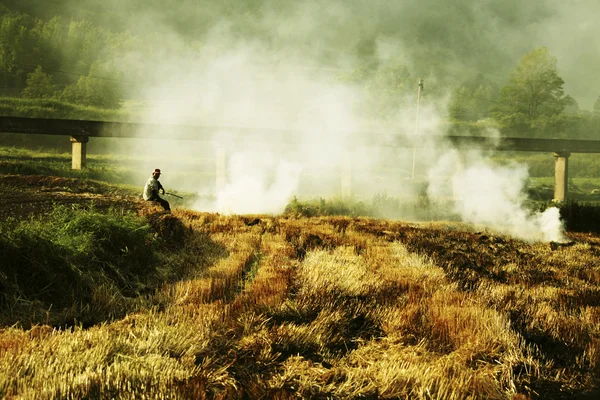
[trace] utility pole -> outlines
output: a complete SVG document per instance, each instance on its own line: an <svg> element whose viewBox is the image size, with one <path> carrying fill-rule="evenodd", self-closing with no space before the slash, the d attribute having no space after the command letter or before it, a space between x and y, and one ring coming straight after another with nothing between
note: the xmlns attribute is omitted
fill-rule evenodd
<svg viewBox="0 0 600 400"><path fill-rule="evenodd" d="M419 79L418 85L417 96L416 120L415 131L415 136L418 136L419 132L419 116L420 106L421 94L424 87L424 84L423 79ZM414 148L413 149L413 155L412 176L413 181L415 177L416 150L416 147Z"/></svg>

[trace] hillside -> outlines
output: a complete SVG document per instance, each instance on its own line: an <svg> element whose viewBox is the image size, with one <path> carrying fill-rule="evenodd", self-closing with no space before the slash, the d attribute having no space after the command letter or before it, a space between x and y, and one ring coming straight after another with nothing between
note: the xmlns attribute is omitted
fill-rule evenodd
<svg viewBox="0 0 600 400"><path fill-rule="evenodd" d="M145 295L146 306L91 326L53 326L37 323L24 330L19 324L0 328L0 396L11 398L103 398L107 397L198 398L438 398L442 399L493 398L594 398L598 393L597 373L600 362L600 235L569 233L569 244L523 242L463 225L440 222L425 224L347 217L231 216L175 209L170 220L160 218L161 211L113 188L72 179L2 175L0 196L1 224L9 214L15 218L43 214L46 206L53 203L127 207L150 221L157 232L185 250L177 259L190 271L184 279L164 283ZM185 226L178 236L167 234L175 226Z"/></svg>

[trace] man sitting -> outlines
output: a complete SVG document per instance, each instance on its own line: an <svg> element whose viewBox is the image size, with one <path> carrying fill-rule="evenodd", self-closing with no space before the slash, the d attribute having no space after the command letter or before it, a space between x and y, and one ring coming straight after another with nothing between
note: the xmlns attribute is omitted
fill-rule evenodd
<svg viewBox="0 0 600 400"><path fill-rule="evenodd" d="M170 211L170 206L169 202L159 196L159 190L162 190L162 194L164 195L165 191L162 185L158 180L161 174L161 169L155 169L150 177L146 183L144 190L143 195L144 200L158 202L166 211Z"/></svg>

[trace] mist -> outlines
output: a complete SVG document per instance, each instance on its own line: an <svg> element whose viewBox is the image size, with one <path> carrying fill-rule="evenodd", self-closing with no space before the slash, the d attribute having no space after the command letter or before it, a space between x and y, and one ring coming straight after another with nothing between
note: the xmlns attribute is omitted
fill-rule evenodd
<svg viewBox="0 0 600 400"><path fill-rule="evenodd" d="M135 151L160 155L165 170L176 170L184 157L206 158L205 170L214 168L217 149L223 152L224 173L220 185L211 178L180 179L173 176L167 185L214 196L201 198L193 207L198 210L232 213L280 213L293 197L350 195L362 201L382 192L407 198L417 195L421 186L410 179L412 173L425 180L429 196L455 199L453 212L467 223L479 224L523 239L562 241L562 227L555 208L541 215L525 211L527 171L522 165L496 166L484 152L462 153L438 139L446 134L443 123L449 94L436 89L442 82L472 77L484 70L495 71L500 86L523 54L538 46L547 46L558 58L567 91L588 107L598 93L586 91L581 75L591 77L593 64L599 66L598 37L592 37L592 11L599 7L594 2L579 0L564 2L540 0L499 6L493 2L446 1L428 0L414 6L411 2L310 2L260 10L255 35L241 36L232 20L222 18L203 30L199 46L152 14L135 16L146 26L159 26L164 40L148 63L154 73L136 93L140 93L149 111L144 120L148 122L222 127L201 142L145 144ZM413 86L402 91L399 108L377 124L363 112L371 100L362 88L338 77L364 64L365 60L383 68L391 62L407 66ZM414 150L379 146L398 134L415 134ZM426 79L416 132L416 111L418 78ZM428 55L438 52L445 57L445 65L427 65ZM573 41L586 40L587 48L574 57L571 53ZM139 61L147 55L129 52L122 59ZM245 135L225 127L254 128L253 133ZM556 26L574 27L564 36ZM576 59L585 60L588 68L583 71ZM181 12L194 5L183 2ZM189 46L189 52L171 52Z"/></svg>

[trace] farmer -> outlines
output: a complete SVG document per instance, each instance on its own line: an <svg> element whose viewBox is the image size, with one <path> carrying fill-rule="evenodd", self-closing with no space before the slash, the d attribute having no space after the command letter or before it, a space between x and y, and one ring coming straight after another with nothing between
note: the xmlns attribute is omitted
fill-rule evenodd
<svg viewBox="0 0 600 400"><path fill-rule="evenodd" d="M143 196L144 200L158 202L166 211L170 211L170 207L169 202L159 196L159 190L162 190L162 194L164 195L165 191L162 185L158 180L161 174L161 169L155 169L152 174L152 175L148 180L145 185Z"/></svg>

